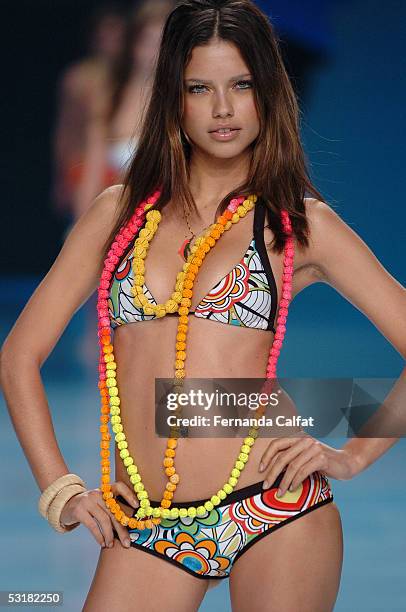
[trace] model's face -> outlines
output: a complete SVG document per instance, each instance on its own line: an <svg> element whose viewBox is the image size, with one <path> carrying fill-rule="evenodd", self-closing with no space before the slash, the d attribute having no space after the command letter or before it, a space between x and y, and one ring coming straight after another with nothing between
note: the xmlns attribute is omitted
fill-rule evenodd
<svg viewBox="0 0 406 612"><path fill-rule="evenodd" d="M252 76L237 47L232 43L224 41L216 41L204 46L198 46L193 49L191 60L185 69L184 78L184 103L182 128L192 143L192 148L218 158L231 158L242 153L258 136L260 127L258 115L255 104ZM217 129L221 123L236 129L229 140L216 139L210 132Z"/></svg>

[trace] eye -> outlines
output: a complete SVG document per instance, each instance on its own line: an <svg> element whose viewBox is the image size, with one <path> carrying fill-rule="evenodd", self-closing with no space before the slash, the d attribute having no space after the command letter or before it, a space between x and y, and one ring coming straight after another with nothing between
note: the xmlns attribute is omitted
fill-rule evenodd
<svg viewBox="0 0 406 612"><path fill-rule="evenodd" d="M201 84L197 84L188 87L188 92L193 94L194 93L199 93L201 92L195 90L198 88L204 88L205 86Z"/></svg>
<svg viewBox="0 0 406 612"><path fill-rule="evenodd" d="M188 87L188 92L192 94L197 94L201 93L201 89L199 90L198 88L206 88L206 86L202 84L197 84ZM244 87L240 87L237 89L249 89L253 87L253 84L252 80L243 80L235 82L235 85L239 85L241 84L245 85Z"/></svg>
<svg viewBox="0 0 406 612"><path fill-rule="evenodd" d="M250 86L248 87L244 87L241 89L245 89L252 88L253 84L252 80L241 80L243 81L238 81L237 84L242 84L240 83Z"/></svg>

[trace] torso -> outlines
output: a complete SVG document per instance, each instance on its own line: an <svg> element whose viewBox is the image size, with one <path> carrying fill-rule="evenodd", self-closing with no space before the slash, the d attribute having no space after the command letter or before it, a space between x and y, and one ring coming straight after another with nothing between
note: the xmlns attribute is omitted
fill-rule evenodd
<svg viewBox="0 0 406 612"><path fill-rule="evenodd" d="M167 438L160 438L155 434L154 378L173 378L177 321L177 316L167 316L160 319L120 326L114 330L114 352L117 364L117 378L121 401L121 415L130 453L134 458L151 500L159 502L167 481L162 464ZM264 378L274 332L249 328L239 328L190 316L187 340L186 376L196 378ZM209 498L227 481L242 444L241 438L179 438L176 456L176 469L181 478L176 493L176 501ZM176 274L182 269L183 261L177 252L185 237L184 224L170 214L169 203L164 209L158 231L150 245L146 261L145 282L158 302L165 302L173 291ZM253 210L225 233L206 257L194 285L191 308L192 312L219 278L229 272L241 258L252 236ZM317 273L310 264L310 252L296 246L295 251L292 299L305 287L318 280ZM261 456L269 444L271 438L258 438L238 482L237 489L262 480L258 468ZM282 281L283 253L278 255L267 248L280 299ZM115 461L116 471L115 478L131 486L126 469L116 449ZM264 236L267 246L271 241L274 233L265 227ZM290 398L286 395L285 400L291 404Z"/></svg>

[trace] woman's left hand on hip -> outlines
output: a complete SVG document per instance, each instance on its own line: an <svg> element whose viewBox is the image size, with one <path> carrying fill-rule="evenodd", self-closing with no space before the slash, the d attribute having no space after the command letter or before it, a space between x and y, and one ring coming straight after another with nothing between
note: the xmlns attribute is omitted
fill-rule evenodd
<svg viewBox="0 0 406 612"><path fill-rule="evenodd" d="M262 456L260 463L259 471L264 473L264 489L269 488L274 482L280 473L285 470L284 475L279 485L278 495L282 497L288 489L293 491L311 474L316 471L322 471L326 476L341 480L351 479L356 473L354 460L348 451L331 447L308 435L298 437L291 437L277 438L271 441L268 447Z"/></svg>

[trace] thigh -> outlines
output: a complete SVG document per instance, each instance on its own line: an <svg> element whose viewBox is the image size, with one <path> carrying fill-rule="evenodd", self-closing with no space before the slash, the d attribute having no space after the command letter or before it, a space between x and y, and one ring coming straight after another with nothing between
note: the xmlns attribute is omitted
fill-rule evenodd
<svg viewBox="0 0 406 612"><path fill-rule="evenodd" d="M182 570L165 561L134 547L125 549L118 540L114 538L114 546L110 549L101 549L96 571L88 594L82 612L110 612L115 609L124 612L135 612L141 610L147 610L151 612L160 612L164 609L174 609L178 612L192 612L198 608L206 592L208 581L193 577Z"/></svg>
<svg viewBox="0 0 406 612"><path fill-rule="evenodd" d="M243 554L237 560L230 574L230 593L233 612L245 612L249 610L294 612L330 612L334 608L340 581L343 551L342 527L339 512L334 502L321 506L268 534L256 542Z"/></svg>

